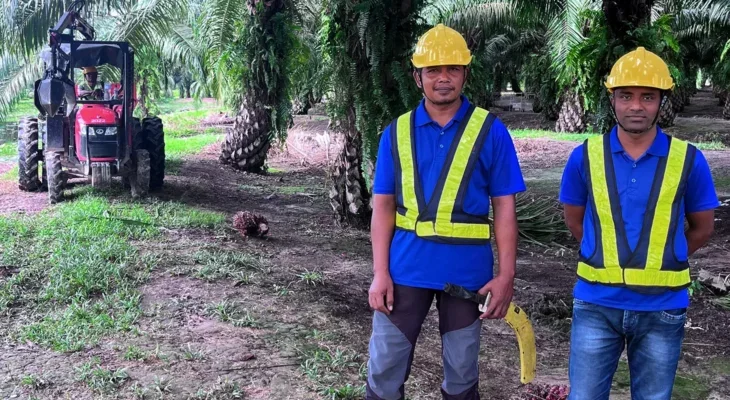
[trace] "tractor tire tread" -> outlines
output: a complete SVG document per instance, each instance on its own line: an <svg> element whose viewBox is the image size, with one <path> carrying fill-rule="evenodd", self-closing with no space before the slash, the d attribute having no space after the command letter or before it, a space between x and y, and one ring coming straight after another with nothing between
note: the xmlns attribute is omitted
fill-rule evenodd
<svg viewBox="0 0 730 400"><path fill-rule="evenodd" d="M165 150L164 129L163 124L161 119L157 117L149 117L142 120L142 127L145 143L144 148L149 151L150 163L150 190L154 191L162 188L164 182L165 172Z"/></svg>
<svg viewBox="0 0 730 400"><path fill-rule="evenodd" d="M39 130L37 118L22 118L18 124L18 177L19 189L23 191L35 191L41 188L42 183L38 176L38 170L41 153L38 146L39 140Z"/></svg>
<svg viewBox="0 0 730 400"><path fill-rule="evenodd" d="M49 200L51 204L56 204L64 200L64 190L66 182L66 177L61 162L62 152L48 152L46 155L46 162Z"/></svg>

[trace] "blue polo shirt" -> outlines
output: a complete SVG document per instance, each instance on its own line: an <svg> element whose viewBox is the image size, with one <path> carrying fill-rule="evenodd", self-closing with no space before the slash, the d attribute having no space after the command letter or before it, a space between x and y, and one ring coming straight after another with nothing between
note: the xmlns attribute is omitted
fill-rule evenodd
<svg viewBox="0 0 730 400"><path fill-rule="evenodd" d="M478 290L492 278L494 261L491 245L459 245L438 243L418 237L415 233L396 229L390 248L390 273L395 284L441 290L446 282L462 285L471 290ZM512 140L507 129L499 119L495 119L482 148L468 185L464 202L464 212L482 215L489 213L490 197L510 195L526 190ZM462 105L452 120L442 127L430 117L425 108L423 99L415 111L415 142L416 160L426 202L430 201L456 132L470 105L468 99L462 95ZM389 127L382 132L376 164L373 193L389 195L395 194L396 180L391 143L392 139Z"/></svg>
<svg viewBox="0 0 730 400"><path fill-rule="evenodd" d="M627 237L631 250L635 249L641 233L645 211L659 158L668 156L669 144L667 135L659 129L656 138L645 154L635 161L624 150L618 138L616 126L610 133L610 143L617 185ZM584 301L608 307L637 311L656 311L687 307L689 303L688 290L670 291L661 294L653 295L639 293L630 289L589 283L579 279L574 288L574 297ZM588 203L588 189L584 167L583 146L581 143L572 153L565 168L560 189L560 202L567 204L586 207L583 226L584 232L580 248L581 255L589 255L593 253L595 246L595 238L593 214ZM713 209L719 206L709 166L703 154L698 150L689 177L685 194L681 200L679 220L683 221L686 213L692 213ZM677 229L674 240L675 254L679 260L686 260L688 255L688 244L683 229Z"/></svg>

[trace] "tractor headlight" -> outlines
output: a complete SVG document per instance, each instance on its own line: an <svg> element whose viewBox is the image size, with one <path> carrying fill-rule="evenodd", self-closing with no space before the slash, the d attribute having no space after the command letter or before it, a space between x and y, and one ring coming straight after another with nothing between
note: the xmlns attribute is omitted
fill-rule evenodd
<svg viewBox="0 0 730 400"><path fill-rule="evenodd" d="M112 136L117 134L117 127L107 127L106 130L106 135L108 136Z"/></svg>

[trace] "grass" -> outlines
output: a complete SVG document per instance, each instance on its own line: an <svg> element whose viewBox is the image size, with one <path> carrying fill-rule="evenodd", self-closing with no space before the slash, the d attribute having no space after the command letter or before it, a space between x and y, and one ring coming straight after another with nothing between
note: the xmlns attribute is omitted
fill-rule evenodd
<svg viewBox="0 0 730 400"><path fill-rule="evenodd" d="M587 139L599 135L595 133L571 133L557 132L545 130L527 129L518 129L509 132L513 138L542 138L561 141L565 141L581 143ZM690 142L693 144L700 150L725 150L729 148L719 141L709 141L707 142Z"/></svg>
<svg viewBox="0 0 730 400"><path fill-rule="evenodd" d="M222 110L223 107L217 102L202 101L193 99L180 99L176 91L172 97L168 97L156 100L156 104L160 115L163 115L178 112L204 110L213 110L217 111Z"/></svg>
<svg viewBox="0 0 730 400"><path fill-rule="evenodd" d="M206 147L217 142L221 139L222 134L218 133L206 133L195 136L181 137L165 137L166 169L166 174L174 175L179 174L182 164L183 157L199 153Z"/></svg>
<svg viewBox="0 0 730 400"><path fill-rule="evenodd" d="M12 181L14 182L18 180L18 166L14 165L11 169L0 175L0 181Z"/></svg>
<svg viewBox="0 0 730 400"><path fill-rule="evenodd" d="M162 120L164 126L166 138L171 137L183 137L196 135L200 133L201 129L200 122L209 115L217 112L220 110L212 109L204 109L202 110L181 111L158 115ZM207 128L207 130L216 130L216 128Z"/></svg>
<svg viewBox="0 0 730 400"><path fill-rule="evenodd" d="M314 286L318 285L323 285L325 281L322 273L315 271L306 270L298 275L300 280L308 285Z"/></svg>
<svg viewBox="0 0 730 400"><path fill-rule="evenodd" d="M98 393L112 393L122 386L129 376L124 369L108 369L102 368L98 357L95 357L90 361L77 368L77 380L85 383L89 388Z"/></svg>
<svg viewBox="0 0 730 400"><path fill-rule="evenodd" d="M20 272L0 283L0 312L7 313L24 308L39 311L24 317L29 323L19 327L14 334L15 339L29 341L57 351L65 352L78 351L98 343L101 338L111 333L135 331L135 325L141 314L140 305L141 296L136 287L146 280L157 259L153 256L142 256L130 242L136 240L151 240L160 236L160 226L181 228L188 227L216 229L224 223L225 215L199 210L175 203L129 203L95 195L90 187L83 187L77 200L65 202L36 216L13 216L0 218L0 265L15 265Z"/></svg>
<svg viewBox="0 0 730 400"><path fill-rule="evenodd" d="M231 302L224 300L220 302L211 304L207 307L208 315L216 317L219 321L232 324L237 327L258 327L259 325L258 321L252 316L248 310L241 310L236 303Z"/></svg>
<svg viewBox="0 0 730 400"><path fill-rule="evenodd" d="M215 387L208 390L199 389L191 399L204 400L228 400L245 399L246 397L245 392L237 382L231 381L226 378L219 377Z"/></svg>
<svg viewBox="0 0 730 400"><path fill-rule="evenodd" d="M0 123L4 122L9 123L16 123L22 118L28 116L34 116L38 115L38 111L34 106L32 97L27 97L19 101L6 116L5 118L0 120Z"/></svg>
<svg viewBox="0 0 730 400"><path fill-rule="evenodd" d="M266 273L265 263L262 258L238 251L218 251L202 250L194 254L194 259L197 267L193 276L208 281L212 281L220 279L231 278L236 279L241 282L248 284L252 278L251 271Z"/></svg>
<svg viewBox="0 0 730 400"><path fill-rule="evenodd" d="M14 158L17 154L17 142L14 140L10 141L9 139L8 143L0 143L0 159L5 158Z"/></svg>
<svg viewBox="0 0 730 400"><path fill-rule="evenodd" d="M34 390L42 389L49 384L46 380L34 374L29 374L31 375L26 375L21 378L21 385Z"/></svg>
<svg viewBox="0 0 730 400"><path fill-rule="evenodd" d="M146 353L139 348L135 346L129 346L126 350L124 354L123 359L129 361L145 361L148 357Z"/></svg>
<svg viewBox="0 0 730 400"><path fill-rule="evenodd" d="M542 130L523 129L514 130L509 132L513 138L545 138L555 140L577 142L582 142L590 137L596 136L596 134L590 133L585 133L577 134Z"/></svg>
<svg viewBox="0 0 730 400"><path fill-rule="evenodd" d="M354 385L347 382L357 370L357 379L362 381L366 378L365 369L366 365L361 359L360 355L352 351L339 349L331 349L319 346L309 346L301 352L302 363L300 367L305 375L316 384L319 392L328 399L344 400L359 399L365 395L365 384Z"/></svg>

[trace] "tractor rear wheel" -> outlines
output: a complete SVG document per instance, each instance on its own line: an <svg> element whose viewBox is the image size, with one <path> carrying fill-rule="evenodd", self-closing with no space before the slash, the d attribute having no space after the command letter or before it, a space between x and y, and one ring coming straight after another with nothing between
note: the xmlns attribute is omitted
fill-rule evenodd
<svg viewBox="0 0 730 400"><path fill-rule="evenodd" d="M46 152L45 157L45 163L47 170L48 194L50 203L55 204L63 201L64 195L64 190L66 182L66 177L61 162L63 152Z"/></svg>
<svg viewBox="0 0 730 400"><path fill-rule="evenodd" d="M150 164L150 190L155 190L160 189L163 185L165 173L165 150L164 131L163 124L160 118L156 117L145 118L142 122L142 128L144 140L144 148L149 152Z"/></svg>
<svg viewBox="0 0 730 400"><path fill-rule="evenodd" d="M18 128L18 173L19 189L25 191L37 191L41 186L41 182L38 172L38 166L41 156L38 145L39 139L39 135L38 122L37 118L24 118L19 121Z"/></svg>

